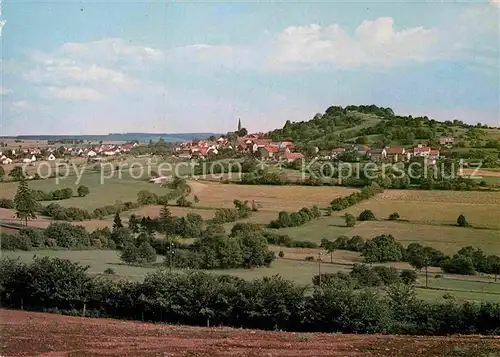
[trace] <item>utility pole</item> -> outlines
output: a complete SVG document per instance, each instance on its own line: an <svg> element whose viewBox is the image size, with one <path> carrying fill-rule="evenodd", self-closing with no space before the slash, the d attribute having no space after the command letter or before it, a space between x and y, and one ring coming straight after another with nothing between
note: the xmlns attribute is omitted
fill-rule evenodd
<svg viewBox="0 0 500 357"><path fill-rule="evenodd" d="M319 287L321 288L322 283L321 272L321 252L319 252L318 255L318 264L319 280Z"/></svg>
<svg viewBox="0 0 500 357"><path fill-rule="evenodd" d="M170 245L169 254L170 263L169 264L169 271L172 272L172 267L173 259L174 249L173 251L174 245L171 241Z"/></svg>

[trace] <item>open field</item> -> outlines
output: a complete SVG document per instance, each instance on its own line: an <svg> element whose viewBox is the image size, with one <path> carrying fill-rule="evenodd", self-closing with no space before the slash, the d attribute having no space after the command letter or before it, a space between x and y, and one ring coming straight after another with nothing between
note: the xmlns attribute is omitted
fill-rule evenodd
<svg viewBox="0 0 500 357"><path fill-rule="evenodd" d="M72 206L90 210L107 205L113 204L117 201L136 201L138 192L142 190L148 190L160 195L166 194L169 190L160 186L141 180L137 180L129 176L124 174L121 179L116 175L113 178L101 180L100 173L89 173L83 175L78 183L76 175L65 178L60 178L58 183L55 179L38 180L29 182L29 187L33 189L37 189L45 191L49 191L57 189L72 188L74 192L75 197L65 200L55 201L62 206L67 207ZM0 197L5 198L13 198L16 192L18 184L15 182L6 182L0 184ZM79 185L89 186L90 194L85 197L76 197L76 191ZM48 201L43 204L51 203Z"/></svg>
<svg viewBox="0 0 500 357"><path fill-rule="evenodd" d="M436 224L450 225L455 224L457 217L462 213L473 227L500 229L500 192L454 191L396 190L388 190L371 199L349 208L346 212L356 215L366 209L372 210L377 218L386 220L391 213L398 212L403 220L407 220L413 223Z"/></svg>
<svg viewBox="0 0 500 357"><path fill-rule="evenodd" d="M189 183L193 189L193 195L197 195L200 200L200 206L209 207L222 208L220 207L232 208L234 199L253 201L260 206L263 210L279 212L283 210L290 211L294 211L304 207L310 207L314 205L321 207L327 206L334 198L347 195L358 190L340 187L317 187L295 186L275 186L253 185L225 184L190 181Z"/></svg>
<svg viewBox="0 0 500 357"><path fill-rule="evenodd" d="M467 246L479 247L489 254L500 254L500 230L477 229L454 226L440 226L424 224L417 224L406 222L382 221L370 221L368 222L360 222L350 231L349 236L355 235L359 235L366 238L372 238L378 235L385 234L390 234L394 236L396 240L406 246L411 243L415 242L435 248L449 254L454 254L461 248Z"/></svg>
<svg viewBox="0 0 500 357"><path fill-rule="evenodd" d="M94 220L78 221L70 222L71 224L84 226L89 232L97 228L103 228L108 226L112 226L113 222L112 219L108 220L104 220L92 219ZM0 221L13 224L19 224L20 222L15 216L15 211L7 209L0 208ZM28 227L39 228L46 228L53 220L47 217L39 216L36 219L28 221ZM1 230L5 229L0 227L0 231Z"/></svg>
<svg viewBox="0 0 500 357"><path fill-rule="evenodd" d="M145 323L138 322L63 316L51 314L9 310L0 310L0 327L2 331L2 345L0 353L10 356L86 356L167 356L171 357L184 356L210 357L225 356L273 356L277 357L292 356L317 356L362 357L378 356L391 357L401 356L412 357L455 357L466 356L489 357L497 356L500 351L500 341L494 337L470 336L432 337L373 335L346 335L258 331L220 327L207 328Z"/></svg>
<svg viewBox="0 0 500 357"><path fill-rule="evenodd" d="M92 275L102 274L105 269L111 268L121 277L133 280L142 280L147 273L152 271L154 268L141 267L128 265L121 262L118 251L106 250L83 250L79 251L73 250L38 250L36 251L0 251L0 255L3 257L19 258L23 261L28 262L32 261L33 256L42 257L46 256L59 258L79 262L83 265L87 265L91 268L87 271ZM163 257L158 255L157 262L163 262Z"/></svg>

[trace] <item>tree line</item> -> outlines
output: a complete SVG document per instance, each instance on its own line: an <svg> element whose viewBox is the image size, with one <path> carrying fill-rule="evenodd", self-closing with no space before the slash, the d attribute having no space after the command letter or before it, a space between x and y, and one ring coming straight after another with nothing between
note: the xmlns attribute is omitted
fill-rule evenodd
<svg viewBox="0 0 500 357"><path fill-rule="evenodd" d="M158 270L148 274L142 282L112 279L105 277L90 277L87 273L88 267L62 259L44 257L35 259L30 263L24 263L18 260L2 259L0 263L0 296L4 307L15 308L99 317L132 319L146 321L195 325L219 325L258 329L296 331L358 333L380 333L424 335L471 334L495 335L499 333L500 303L459 302L451 299L439 301L423 301L416 298L414 287L410 284L392 284L383 291L370 289L355 289L345 285L325 284L313 287L312 291L277 276L248 281L232 276L221 276L198 272L170 273L166 270Z"/></svg>
<svg viewBox="0 0 500 357"><path fill-rule="evenodd" d="M440 267L445 273L467 275L473 275L477 272L495 275L495 282L500 272L500 256L491 254L487 255L479 248L475 248L471 246L461 248L454 256L449 256L434 248L422 245L418 243L411 243L405 248L390 235L380 235L365 241L361 236L354 236L350 239L342 235L333 241L326 239L321 240L321 246L325 249L332 255L335 250L347 250L361 253L366 263L373 263L396 262L400 261L407 262L418 270L425 269L427 274L427 267Z"/></svg>
<svg viewBox="0 0 500 357"><path fill-rule="evenodd" d="M322 214L319 208L315 204L312 208L303 207L299 211L290 213L283 211L279 212L277 219L270 222L269 227L272 228L278 228L295 227L300 226L305 224L311 220L321 218Z"/></svg>

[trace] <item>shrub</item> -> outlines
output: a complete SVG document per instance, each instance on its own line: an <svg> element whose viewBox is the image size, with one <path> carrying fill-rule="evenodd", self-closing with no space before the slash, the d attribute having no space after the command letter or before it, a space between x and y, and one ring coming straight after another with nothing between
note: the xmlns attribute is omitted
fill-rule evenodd
<svg viewBox="0 0 500 357"><path fill-rule="evenodd" d="M354 227L356 223L356 219L353 215L346 213L344 216L347 228L348 227Z"/></svg>
<svg viewBox="0 0 500 357"><path fill-rule="evenodd" d="M475 270L473 260L469 257L462 255L456 254L451 258L444 262L441 267L444 272L452 274L473 275L475 274Z"/></svg>
<svg viewBox="0 0 500 357"><path fill-rule="evenodd" d="M464 215L461 214L457 219L457 225L461 227L468 227L469 225Z"/></svg>
<svg viewBox="0 0 500 357"><path fill-rule="evenodd" d="M417 273L413 270L405 270L400 273L400 275L401 281L405 284L409 285L414 284L416 283L417 279Z"/></svg>
<svg viewBox="0 0 500 357"><path fill-rule="evenodd" d="M14 209L15 207L14 201L10 199L4 198L0 198L0 208L10 209Z"/></svg>
<svg viewBox="0 0 500 357"><path fill-rule="evenodd" d="M26 239L30 241L30 246L33 247L38 248L42 248L45 246L45 242L46 238L43 230L34 228L24 228L19 231L19 236L26 237Z"/></svg>
<svg viewBox="0 0 500 357"><path fill-rule="evenodd" d="M87 196L90 192L90 189L86 186L82 185L78 187L77 192L77 193L79 197L83 197Z"/></svg>
<svg viewBox="0 0 500 357"><path fill-rule="evenodd" d="M314 256L308 256L304 258L306 259L304 260L309 261L315 261L315 260Z"/></svg>
<svg viewBox="0 0 500 357"><path fill-rule="evenodd" d="M280 252L279 250L278 256L281 258L283 258L285 254L284 253L282 250Z"/></svg>
<svg viewBox="0 0 500 357"><path fill-rule="evenodd" d="M400 217L399 213L395 212L393 214L392 212L389 216L389 220L396 220L400 219Z"/></svg>
<svg viewBox="0 0 500 357"><path fill-rule="evenodd" d="M138 250L136 246L131 242L128 242L124 247L122 252L120 256L120 259L124 262L129 264L134 263L138 261Z"/></svg>
<svg viewBox="0 0 500 357"><path fill-rule="evenodd" d="M364 210L364 211L360 213L359 218L360 221L371 221L376 219L374 213L370 210Z"/></svg>
<svg viewBox="0 0 500 357"><path fill-rule="evenodd" d="M141 204L142 205L150 205L157 204L158 200L158 196L155 194L151 192L146 190L143 190L137 193L137 202Z"/></svg>
<svg viewBox="0 0 500 357"><path fill-rule="evenodd" d="M104 270L104 274L110 275L114 275L116 274L114 270L112 268L108 268Z"/></svg>

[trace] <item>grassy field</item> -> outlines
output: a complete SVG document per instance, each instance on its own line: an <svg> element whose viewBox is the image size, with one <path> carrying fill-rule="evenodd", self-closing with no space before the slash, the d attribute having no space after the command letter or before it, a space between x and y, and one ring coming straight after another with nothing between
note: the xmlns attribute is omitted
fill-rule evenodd
<svg viewBox="0 0 500 357"><path fill-rule="evenodd" d="M215 270L210 272L216 274L228 274L238 276L245 279L253 279L265 276L281 275L285 279L292 280L299 284L311 285L312 279L321 269L321 273L333 273L341 271L348 272L353 263L361 261L356 253L341 251L335 252L333 256L334 264L330 264L330 257L323 251L323 262L320 267L317 262L306 261L302 258L307 255L316 256L319 250L311 249L304 249L298 250L293 248L271 247L275 251L284 250L285 258L277 258L270 268ZM432 272L429 281L429 289L423 288L425 280L422 274L419 275L418 286L417 290L419 297L432 300L441 298L446 292L459 299L468 300L500 302L500 282L494 283L491 278L454 276L446 274L439 278L435 278ZM14 258L18 257L23 261L30 261L34 255L39 256L48 256L69 259L90 266L89 274L102 274L105 269L110 268L114 270L118 276L134 280L142 280L147 273L153 271L154 268L137 267L121 263L118 253L114 251L97 250L81 251L55 251L44 250L31 252L11 251L2 252L2 256ZM408 268L405 264L393 263L398 268ZM161 262L164 258L159 256L156 262Z"/></svg>
<svg viewBox="0 0 500 357"><path fill-rule="evenodd" d="M491 254L500 254L500 231L496 230L466 228L454 226L438 226L426 224L416 224L405 222L381 221L359 222L355 228L350 231L349 236L355 235L359 235L366 238L372 238L378 235L385 234L392 234L396 240L400 242L405 246L411 243L415 242L435 248L449 254L455 254L461 247L470 246L478 247Z"/></svg>
<svg viewBox="0 0 500 357"><path fill-rule="evenodd" d="M498 212L500 211L500 192L452 191L394 190L390 190L350 208L345 211L356 216L365 209L372 210L378 219L387 219L391 213L398 212L402 220L407 220L413 223L449 225L456 224L457 217L461 214L465 215L469 223L474 227L494 229L500 229L500 220Z"/></svg>
<svg viewBox="0 0 500 357"><path fill-rule="evenodd" d="M55 179L50 179L34 181L29 181L29 187L33 189L37 189L45 191L51 191L56 189L71 188L73 189L75 197L66 200L56 201L59 205L67 207L74 206L89 210L106 205L113 204L117 201L136 201L138 192L142 190L148 190L160 195L165 194L169 190L158 185L142 180L138 180L124 174L121 179L117 175L109 179L101 180L101 175L98 173L83 174L79 183L74 175L66 178L60 178L58 183ZM14 182L0 183L0 197L5 198L13 198L17 189L18 184ZM84 198L76 197L76 191L79 185L89 186L90 194ZM51 202L44 202L47 204Z"/></svg>

